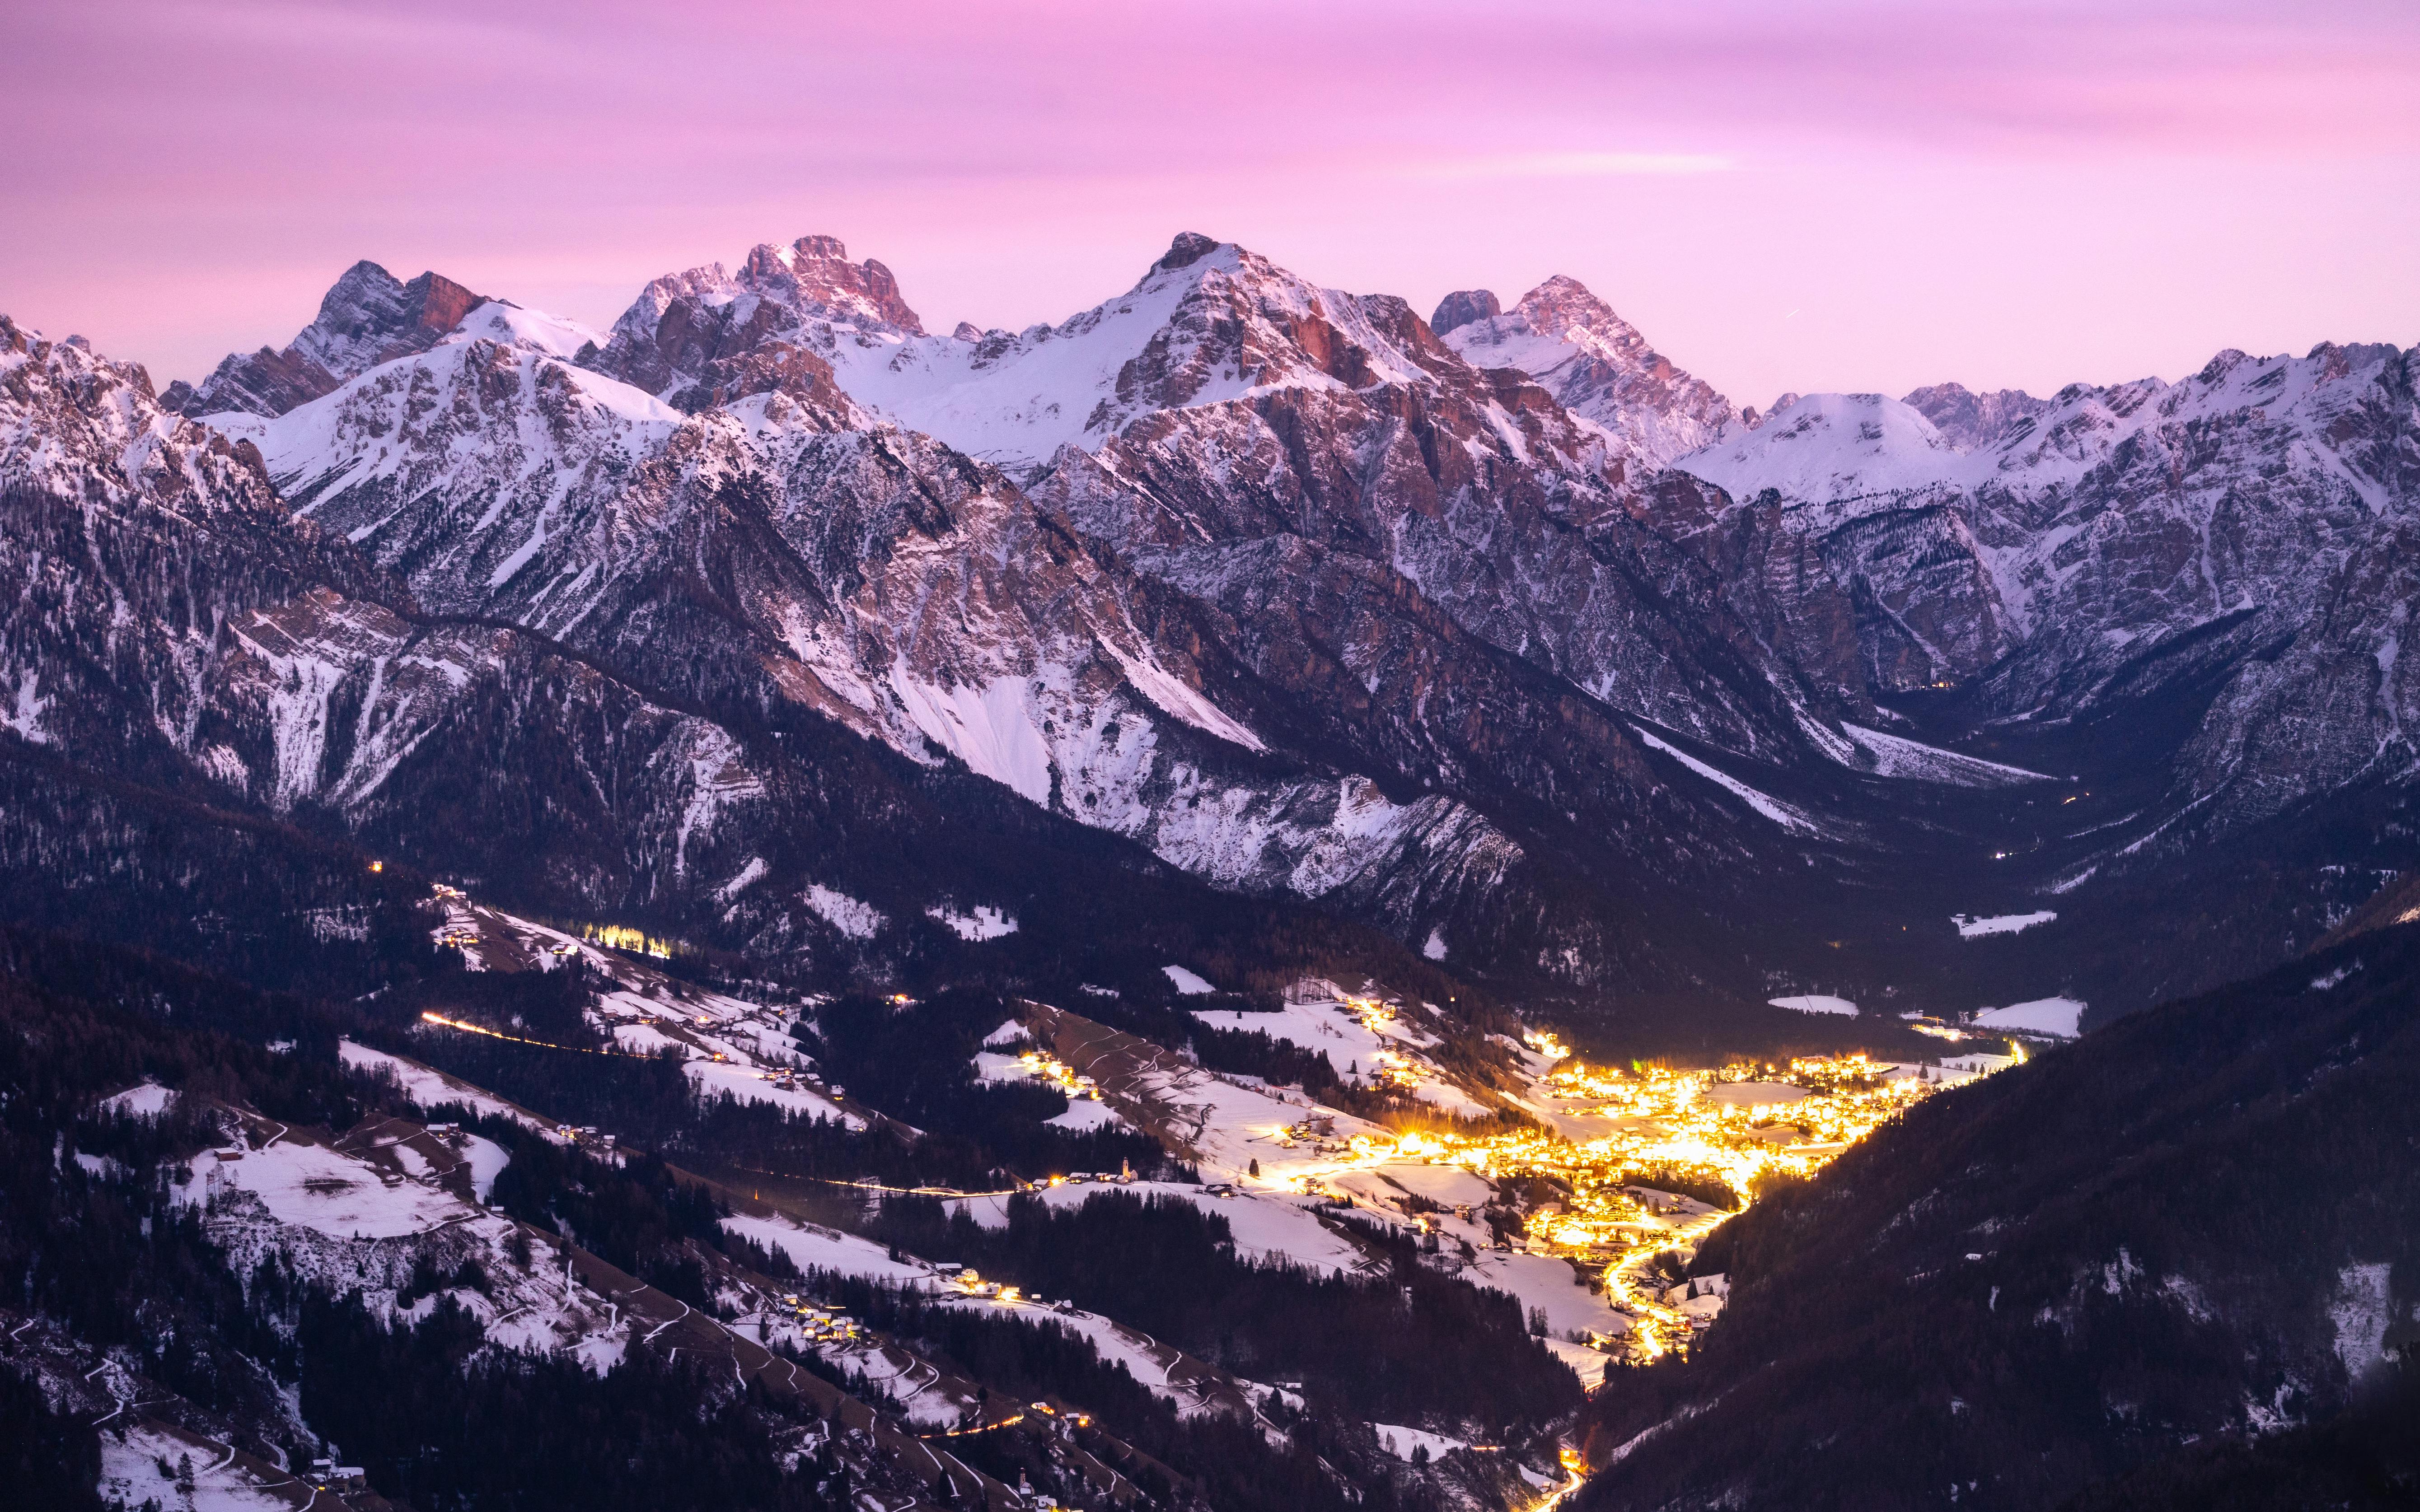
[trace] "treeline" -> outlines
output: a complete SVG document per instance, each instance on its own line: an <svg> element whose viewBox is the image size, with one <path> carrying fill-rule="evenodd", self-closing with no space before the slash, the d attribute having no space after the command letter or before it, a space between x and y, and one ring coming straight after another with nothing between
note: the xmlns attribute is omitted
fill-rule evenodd
<svg viewBox="0 0 2420 1512"><path fill-rule="evenodd" d="M292 1365L291 1346L248 1304L245 1288L201 1230L195 1209L172 1200L170 1182L196 1180L180 1157L217 1139L202 1107L208 1098L247 1103L280 1119L356 1121L380 1089L334 1062L271 1053L208 1027L182 1026L237 1007L244 988L140 954L10 930L0 956L0 1273L8 1276L8 1305L55 1320L94 1349L112 1350L151 1380L203 1407L262 1422L275 1419L276 1370ZM116 1117L96 1110L97 1100L147 1076L184 1094L157 1119ZM56 980L85 970L112 1001L91 1001L25 980L26 968ZM73 1434L60 1440L66 1464L85 1464ZM248 1441L241 1447L273 1457L281 1446Z"/></svg>
<svg viewBox="0 0 2420 1512"><path fill-rule="evenodd" d="M2056 1507L2090 1491L2103 1504L2334 1505L2313 1481L2308 1499L2248 1500L2257 1476L2276 1487L2360 1435L2364 1406L2331 1314L2370 1265L2389 1319L2410 1317L2420 1270L2420 1108L2410 1093L2420 1073L2420 931L2406 926L2356 940L2228 989L2125 1018L2014 1071L1924 1101L1804 1182L1779 1183L1700 1246L1693 1269L1728 1271L1733 1286L1723 1319L1687 1361L1635 1373L1625 1389L1592 1398L1587 1416L1600 1447L1669 1423L1583 1493L1582 1504L1612 1507L1734 1496L1813 1504L1915 1505L1959 1483L1962 1506ZM2246 1402L2282 1405L2315 1431L2240 1456L2223 1443L2244 1430ZM2349 1411L2342 1442L2326 1426Z"/></svg>
<svg viewBox="0 0 2420 1512"><path fill-rule="evenodd" d="M668 1365L639 1349L601 1378L569 1358L487 1351L479 1324L446 1291L487 1288L473 1262L443 1273L423 1259L397 1301L437 1300L419 1324L390 1328L356 1294L337 1293L270 1258L240 1279L150 1172L217 1138L197 1114L208 1096L247 1103L288 1120L318 1111L341 1125L398 1107L388 1088L333 1060L270 1051L178 1022L189 988L220 991L225 1008L242 991L166 963L21 939L18 958L85 965L139 1007L86 1003L0 974L0 1262L13 1278L11 1304L35 1308L195 1402L256 1423L279 1420L276 1396L290 1391L318 1443L239 1441L251 1453L293 1463L335 1443L381 1494L425 1509L622 1507L706 1504L812 1509L849 1504L851 1477L828 1452L810 1454L797 1473L783 1469L808 1422L800 1407L739 1387L726 1373ZM1383 1477L1350 1492L1322 1458L1352 1447L1353 1426L1312 1418L1274 1446L1245 1423L1183 1421L1084 1342L900 1300L852 1296L874 1322L915 1335L1000 1391L1060 1396L1102 1412L1178 1474L1151 1488L1173 1504L1424 1512L1427 1493ZM704 1304L705 1275L666 1276L665 1264L715 1248L740 1264L780 1274L787 1262L720 1233L721 1208L649 1156L609 1164L504 1121L441 1106L512 1153L493 1190L498 1207ZM38 1446L39 1462L9 1483L42 1504L97 1507L98 1440L56 1416L0 1361L0 1444ZM1019 1467L1054 1485L1046 1446L1018 1433L967 1440L965 1458L1014 1483ZM97 1117L94 1100L147 1074L183 1093L163 1119ZM124 1174L96 1175L68 1155L107 1154Z"/></svg>
<svg viewBox="0 0 2420 1512"><path fill-rule="evenodd" d="M958 994L898 1013L866 999L845 999L823 1014L832 1044L809 1037L800 1049L815 1055L831 1081L923 1132L912 1138L883 1126L855 1132L837 1119L721 1094L700 1095L675 1057L588 1055L471 1034L406 1032L420 1011L417 993L380 999L382 1028L363 1030L365 1037L560 1119L613 1132L622 1142L696 1167L847 1181L870 1178L890 1185L995 1186L1008 1178L1118 1168L1126 1162L1144 1174L1185 1175L1150 1138L1118 1127L1078 1132L1047 1125L1068 1103L1047 1087L977 1085L970 1064L976 1044L1007 1015L1005 1003L990 995ZM586 997L576 972L469 974L466 999L477 1018L566 1045L604 1043L578 1020Z"/></svg>
<svg viewBox="0 0 2420 1512"><path fill-rule="evenodd" d="M1291 1414L1271 1407L1287 1427L1286 1440L1274 1443L1250 1424L1223 1414L1189 1418L1136 1381L1124 1364L1104 1360L1092 1341L1052 1322L1013 1319L851 1276L818 1272L810 1278L813 1288L874 1326L1018 1402L1051 1397L1081 1409L1094 1419L1093 1430L1072 1429L1075 1440L1121 1470L1164 1505L1194 1500L1220 1508L1286 1508L1290 1512L1414 1512L1441 1504L1433 1487L1388 1473L1366 1427L1323 1412ZM954 1453L1012 1486L1021 1469L1039 1481L1047 1469L1033 1439L1022 1434L993 1433L953 1442ZM1124 1458L1099 1434L1106 1434L1175 1471L1177 1479ZM1349 1487L1321 1458L1347 1454L1359 1473Z"/></svg>
<svg viewBox="0 0 2420 1512"><path fill-rule="evenodd" d="M805 1406L737 1383L731 1373L632 1349L608 1372L593 1375L575 1356L487 1350L481 1324L450 1297L439 1297L430 1317L414 1326L388 1329L353 1295L335 1297L315 1288L302 1302L297 1337L300 1408L316 1433L338 1444L382 1495L433 1512L483 1508L653 1512L667 1506L718 1506L807 1512L847 1504L845 1479L836 1468L820 1476L787 1473L783 1456L814 1419Z"/></svg>
<svg viewBox="0 0 2420 1512"><path fill-rule="evenodd" d="M916 1253L970 1265L1042 1295L1067 1298L1251 1380L1300 1381L1315 1405L1356 1418L1400 1423L1429 1421L1478 1426L1493 1435L1537 1424L1579 1404L1581 1394L1574 1375L1528 1335L1517 1302L1423 1268L1408 1244L1392 1254L1388 1274L1331 1276L1238 1257L1227 1220L1185 1199L1107 1190L1072 1208L1053 1208L1033 1197L1010 1198L1006 1226L988 1230L934 1199L899 1196L886 1200L868 1232Z"/></svg>
<svg viewBox="0 0 2420 1512"><path fill-rule="evenodd" d="M828 1079L877 1108L987 1161L991 1169L1030 1177L1076 1171L1114 1170L1127 1163L1143 1175L1157 1172L1167 1162L1156 1139L1115 1126L1079 1133L1047 1123L1068 1109L1068 1098L1055 1088L1028 1082L983 1084L976 1077L972 1060L987 1037L1016 1016L1015 1005L997 993L954 989L905 1007L861 995L844 996L816 1011L814 1030L800 1029L799 1044L817 1058Z"/></svg>
<svg viewBox="0 0 2420 1512"><path fill-rule="evenodd" d="M1191 1011L1274 1011L1278 1006L1274 995L1217 995L1178 999L1164 995L1108 997L1088 994L1063 1006L1094 1021L1183 1054L1187 1053L1205 1069L1229 1074L1258 1077L1274 1085L1297 1086L1316 1096L1332 1092L1342 1085L1338 1071L1325 1051L1310 1051L1261 1029L1224 1029L1201 1022Z"/></svg>
<svg viewBox="0 0 2420 1512"><path fill-rule="evenodd" d="M371 872L369 855L351 843L317 835L286 819L231 812L214 805L225 796L194 779L183 759L161 750L160 789L95 774L15 737L0 737L0 920L30 928L67 931L92 941L157 950L267 988L346 998L438 968L420 905L427 896L427 879L397 867ZM190 784L192 795L163 789Z"/></svg>

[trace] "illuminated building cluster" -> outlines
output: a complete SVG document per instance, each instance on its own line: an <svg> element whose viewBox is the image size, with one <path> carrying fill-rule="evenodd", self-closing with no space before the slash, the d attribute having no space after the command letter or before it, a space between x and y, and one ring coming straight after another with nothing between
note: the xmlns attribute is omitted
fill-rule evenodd
<svg viewBox="0 0 2420 1512"><path fill-rule="evenodd" d="M1036 1049L1025 1051L1017 1057L1019 1066L1030 1077L1055 1087L1070 1098L1086 1098L1099 1102L1100 1094L1094 1076L1077 1074L1072 1068L1047 1052Z"/></svg>
<svg viewBox="0 0 2420 1512"><path fill-rule="evenodd" d="M626 926L587 924L581 927L582 939L601 947L649 955L660 959L670 959L677 942L647 935L638 929Z"/></svg>
<svg viewBox="0 0 2420 1512"><path fill-rule="evenodd" d="M1693 1244L1733 1212L1668 1189L1680 1185L1714 1195L1723 1187L1745 1203L1761 1180L1775 1174L1806 1176L1940 1086L1918 1069L1876 1062L1862 1055L1800 1057L1785 1066L1737 1064L1714 1072L1640 1066L1626 1070L1580 1064L1550 1035L1534 1032L1524 1039L1555 1067L1533 1087L1562 1132L1530 1128L1486 1135L1421 1132L1357 1135L1341 1148L1323 1140L1317 1150L1337 1160L1333 1170L1301 1177L1305 1190L1318 1191L1321 1175L1396 1162L1458 1165L1508 1191L1543 1178L1556 1196L1528 1208L1514 1220L1520 1248L1568 1259L1594 1274L1629 1327L1617 1343L1637 1358L1666 1353L1711 1320L1711 1304L1683 1312L1652 1273L1659 1255Z"/></svg>

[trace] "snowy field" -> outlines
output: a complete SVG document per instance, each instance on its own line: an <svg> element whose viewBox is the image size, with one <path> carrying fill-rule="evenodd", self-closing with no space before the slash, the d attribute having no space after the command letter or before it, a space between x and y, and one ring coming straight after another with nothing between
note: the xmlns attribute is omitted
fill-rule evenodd
<svg viewBox="0 0 2420 1512"><path fill-rule="evenodd" d="M469 1211L459 1199L433 1185L407 1178L390 1179L364 1163L319 1145L299 1143L289 1136L256 1151L228 1151L238 1158L223 1161L215 1151L195 1161L195 1167L228 1189L247 1191L259 1197L273 1219L286 1226L309 1228L335 1239L384 1239L424 1233L462 1217Z"/></svg>
<svg viewBox="0 0 2420 1512"><path fill-rule="evenodd" d="M889 1285L929 1289L940 1287L945 1279L931 1263L908 1257L893 1261L887 1247L855 1235L783 1218L737 1214L722 1220L722 1228L785 1255L801 1269L820 1269Z"/></svg>
<svg viewBox="0 0 2420 1512"><path fill-rule="evenodd" d="M380 1071L392 1075L408 1097L425 1108L447 1103L463 1104L478 1114L506 1119L533 1129L545 1130L552 1125L520 1107L420 1063L362 1045L348 1039L339 1042L339 1057L346 1065L363 1070Z"/></svg>
<svg viewBox="0 0 2420 1512"><path fill-rule="evenodd" d="M1305 1199L1247 1193L1229 1198L1212 1197L1204 1188L1188 1183L1138 1181L1108 1187L1090 1184L1054 1186L1034 1195L1055 1209L1074 1209L1109 1192L1186 1200L1227 1221L1241 1257L1295 1264L1324 1274L1339 1274L1357 1269L1367 1259L1361 1250L1319 1221ZM984 1227L999 1227L1006 1225L1008 1196L985 1196L947 1200L948 1207L966 1210Z"/></svg>
<svg viewBox="0 0 2420 1512"><path fill-rule="evenodd" d="M1768 999L1769 1005L1798 1012L1854 1016L1859 1012L1858 1006L1853 1001L1834 995L1800 995Z"/></svg>
<svg viewBox="0 0 2420 1512"><path fill-rule="evenodd" d="M1412 1460L1414 1448L1425 1448L1428 1460L1434 1460L1451 1451L1469 1447L1467 1442L1411 1427L1382 1424L1373 1424L1380 1443L1388 1453L1404 1461Z"/></svg>
<svg viewBox="0 0 2420 1512"><path fill-rule="evenodd" d="M1982 917L1975 917L1961 914L1950 916L1962 937L1971 939L2015 933L2055 920L2058 917L2055 911L2039 911L2025 914Z"/></svg>
<svg viewBox="0 0 2420 1512"><path fill-rule="evenodd" d="M2080 1016L2087 1005L2067 997L2048 997L1979 1011L1972 1018L1975 1026L2004 1031L2021 1031L2072 1039L2079 1034Z"/></svg>
<svg viewBox="0 0 2420 1512"><path fill-rule="evenodd" d="M1968 756L1846 722L1843 727L1854 743L1864 749L1873 764L1871 769L1878 776L1932 781L1950 785L1980 788L2000 787L2030 782L2057 780L2044 774Z"/></svg>
<svg viewBox="0 0 2420 1512"><path fill-rule="evenodd" d="M159 1118L175 1099L176 1092L147 1079L144 1083L101 1100L95 1110L102 1115L151 1119Z"/></svg>
<svg viewBox="0 0 2420 1512"><path fill-rule="evenodd" d="M101 1434L100 1492L113 1505L131 1508L151 1506L162 1512L291 1512L304 1501L292 1477L281 1474L267 1484L235 1461L235 1451L214 1444L201 1445L163 1428L144 1423L119 1435L113 1431ZM194 1471L189 1488L180 1488L175 1475L161 1473L162 1461L175 1469L182 1459Z"/></svg>

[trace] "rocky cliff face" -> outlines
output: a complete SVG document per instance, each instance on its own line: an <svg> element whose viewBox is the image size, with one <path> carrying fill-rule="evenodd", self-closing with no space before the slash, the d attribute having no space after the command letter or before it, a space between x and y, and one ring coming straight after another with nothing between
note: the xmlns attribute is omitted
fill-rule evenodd
<svg viewBox="0 0 2420 1512"><path fill-rule="evenodd" d="M1575 422L1517 372L1482 373L1458 358L1400 301L1324 290L1242 249L1187 234L1126 294L1050 328L936 340L868 316L744 294L714 307L710 270L659 280L588 363L680 396L714 367L779 350L816 355L861 414L830 419L844 428L890 421L1001 463L1096 557L1103 579L1231 659L1255 743L1314 760L1318 784L1230 793L1213 807L1191 763L1142 783L1107 780L1128 759L1088 748L1034 757L1012 784L1039 797L1058 772L1056 802L1222 883L1379 901L1390 926L1419 939L1452 917L1476 925L1480 895L1539 845L1562 848L1702 866L1778 837L1749 809L1745 840L1719 812L1729 797L1650 755L1621 710L1771 761L1805 752L1800 716L1750 634L1727 620L1704 565L1641 523L1653 499L1625 485L1602 431ZM1031 623L983 634L995 644L1040 644ZM883 674L860 669L827 679L834 686L879 686ZM1697 831L1691 843L1668 843L1673 825ZM691 340L709 318L717 339Z"/></svg>
<svg viewBox="0 0 2420 1512"><path fill-rule="evenodd" d="M1977 393L1954 382L1918 389L1902 397L1902 402L1925 416L1955 450L1967 453L1994 443L2021 423L2035 419L2052 408L2051 401L2040 399L2016 389Z"/></svg>
<svg viewBox="0 0 2420 1512"><path fill-rule="evenodd" d="M348 270L324 297L317 318L284 349L229 355L197 386L175 382L162 398L168 409L191 416L232 411L272 417L333 391L345 380L384 362L429 348L484 299L435 272L425 272L406 284L366 259Z"/></svg>
<svg viewBox="0 0 2420 1512"><path fill-rule="evenodd" d="M213 611L109 698L79 698L59 680L74 641L108 642L97 625L21 648L18 705L29 739L60 736L41 717L58 701L103 718L75 748L123 765L131 743L180 781L286 812L326 811L365 836L556 894L714 912L724 936L774 949L811 944L825 927L781 888L845 882L854 895L951 887L947 879L838 876L832 846L880 810L912 833L908 773L947 764L1004 794L1141 842L1196 873L1231 887L1325 897L1428 923L1479 896L1519 849L1457 799L1382 794L1349 748L1279 756L1253 726L1301 723L1301 691L1273 687L1236 663L1199 607L1096 562L1066 525L1000 476L923 437L864 424L844 396L820 405L780 383L690 416L566 361L579 332L524 312L489 304L444 341L271 422L226 421L240 438L183 427L251 489L271 545L327 556ZM81 393L117 427L72 449L91 470L130 456L127 424L180 435L118 378L103 393L53 382L22 435L79 438ZM190 702L155 738L130 711L145 684L179 678ZM424 829L434 793L451 809L514 818L491 837ZM27 477L29 513L87 487L78 476ZM908 758L904 772L846 752L855 736ZM172 615L144 597L126 618L154 635ZM187 554L213 547L158 525Z"/></svg>
<svg viewBox="0 0 2420 1512"><path fill-rule="evenodd" d="M28 524L13 570L30 589L0 693L23 738L108 750L125 769L379 834L408 836L432 802L516 814L480 863L557 897L601 890L768 947L824 938L798 897L832 880L876 813L934 835L974 809L1106 833L1222 887L1318 900L1462 963L1605 988L1794 982L1858 931L1948 930L1938 887L1985 882L2009 903L2134 875L2335 794L2394 790L2412 764L2400 640L2414 481L2412 356L2388 347L2323 348L2299 363L2225 357L2187 383L2024 394L1791 395L1750 424L1571 280L1550 280L1512 309L1467 290L1425 323L1400 300L1325 289L1233 245L1185 235L1127 292L1051 327L927 336L888 270L816 236L654 281L603 341L567 322L487 301L431 336L455 286L349 273L288 355L340 382L310 401L184 425L132 371L18 332L7 481ZM2124 795L2042 839L2027 775L1913 743L1972 737L2000 758ZM912 915L956 872L923 863L850 883ZM1714 964L1715 941L1752 919L1772 960ZM1907 975L1877 955L1877 992Z"/></svg>
<svg viewBox="0 0 2420 1512"><path fill-rule="evenodd" d="M1899 403L1872 395L1807 397L1682 461L1681 468L1722 487L1734 502L1698 523L1710 548L1821 568L1733 574L1733 589L1778 616L1817 612L1854 623L1864 688L1877 698L1937 687L1963 690L1970 718L2052 723L2107 717L2195 686L2212 701L2183 741L2171 808L2210 806L2237 825L2274 815L2304 799L2410 766L2415 705L2399 656L2420 443L2413 405L2414 355L2388 347L2321 347L2301 360L2225 353L2184 382L2070 388L2049 402L1935 388Z"/></svg>
<svg viewBox="0 0 2420 1512"><path fill-rule="evenodd" d="M1606 431L1627 469L1649 473L1709 441L1735 415L1730 401L1652 348L1641 334L1576 280L1558 275L1531 290L1509 312L1498 310L1495 295L1483 289L1450 296L1437 311L1436 329L1451 347L1474 366L1516 368L1536 379L1566 411Z"/></svg>

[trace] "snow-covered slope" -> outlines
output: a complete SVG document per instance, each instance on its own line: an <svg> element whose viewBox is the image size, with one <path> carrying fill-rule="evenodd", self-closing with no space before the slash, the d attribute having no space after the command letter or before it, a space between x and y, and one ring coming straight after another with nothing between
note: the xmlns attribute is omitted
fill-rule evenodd
<svg viewBox="0 0 2420 1512"><path fill-rule="evenodd" d="M1356 297L1317 288L1241 249L1188 233L1128 292L1051 327L927 337L883 270L885 297L870 298L850 284L839 241L804 237L792 248L756 247L737 277L713 265L655 281L623 316L597 364L669 395L694 382L716 357L775 338L810 348L828 363L842 389L880 415L1016 473L1032 470L1065 445L1095 446L1140 412L1217 402L1286 385L1357 387L1419 374L1423 355L1380 331ZM711 347L691 334L711 325L727 335Z"/></svg>
<svg viewBox="0 0 2420 1512"><path fill-rule="evenodd" d="M2419 755L2420 706L2399 656L2420 468L2414 354L2391 347L2322 345L2302 359L2223 353L2184 381L2069 387L2046 402L2007 393L1979 397L1946 385L1896 401L1875 395L1813 395L1779 409L1752 430L1737 424L1678 466L1728 492L1730 511L1701 522L1700 548L1717 555L1749 552L1770 565L1734 578L1734 593L1775 620L1852 624L1854 647L1810 637L1792 650L1865 694L1969 686L1984 715L2042 722L2154 702L2164 687L2213 679L2218 694L2181 751L2168 813L2211 803L2203 821L2237 825L2346 785L2403 772ZM1960 432L1955 444L1917 406L1944 415ZM1819 570L1782 572L1783 560Z"/></svg>
<svg viewBox="0 0 2420 1512"><path fill-rule="evenodd" d="M1538 380L1568 412L1605 429L1631 468L1650 472L1705 444L1735 415L1729 400L1651 347L1641 333L1577 281L1559 274L1528 292L1511 311L1497 311L1495 295L1480 289L1448 297L1431 321L1444 342L1474 365L1512 367Z"/></svg>
<svg viewBox="0 0 2420 1512"><path fill-rule="evenodd" d="M1879 495L1898 496L1954 483L1974 470L1919 410L1902 401L1869 394L1806 394L1776 405L1752 428L1737 424L1679 459L1683 470L1725 488L1736 499L1750 500L1770 487L1791 500L1830 502Z"/></svg>

